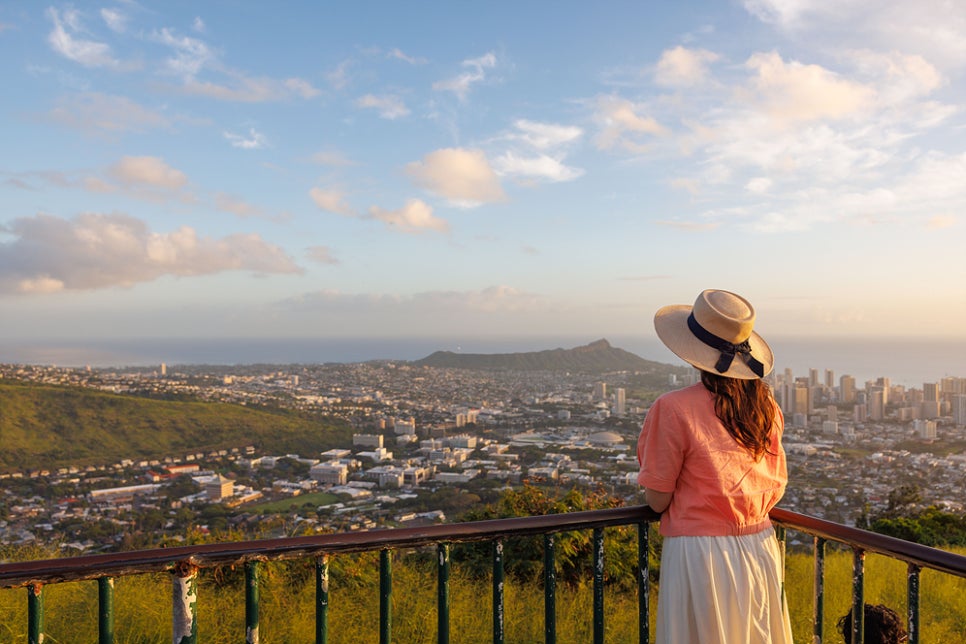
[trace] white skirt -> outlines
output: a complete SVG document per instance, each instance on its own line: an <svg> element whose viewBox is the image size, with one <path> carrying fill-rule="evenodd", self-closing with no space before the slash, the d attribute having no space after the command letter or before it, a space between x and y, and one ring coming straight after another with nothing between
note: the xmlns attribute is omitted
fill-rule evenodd
<svg viewBox="0 0 966 644"><path fill-rule="evenodd" d="M696 536L666 537L663 542L658 600L656 634L656 644L791 644L793 640L783 589L783 567L779 544L771 527L755 534L738 536Z"/></svg>

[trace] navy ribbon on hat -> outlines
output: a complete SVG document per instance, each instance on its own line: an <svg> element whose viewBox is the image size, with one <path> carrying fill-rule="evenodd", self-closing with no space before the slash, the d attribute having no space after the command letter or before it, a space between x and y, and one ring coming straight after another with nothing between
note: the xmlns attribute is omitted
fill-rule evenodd
<svg viewBox="0 0 966 644"><path fill-rule="evenodd" d="M751 355L750 343L746 340L739 344L734 344L713 334L704 328L697 322L692 312L687 319L689 328L696 338L705 344L721 352L715 367L719 373L725 373L730 367L736 355L740 355L742 359L753 373L760 377L764 377L764 364Z"/></svg>

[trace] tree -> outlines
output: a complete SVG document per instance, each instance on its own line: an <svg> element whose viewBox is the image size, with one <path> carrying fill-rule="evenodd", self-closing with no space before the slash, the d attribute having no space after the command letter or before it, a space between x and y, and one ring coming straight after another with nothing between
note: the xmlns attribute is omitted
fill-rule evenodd
<svg viewBox="0 0 966 644"><path fill-rule="evenodd" d="M559 496L552 496L542 489L528 483L518 489L507 489L497 502L467 513L461 520L470 521L553 514L618 507L623 504L622 500L598 490L584 494L574 488ZM593 545L592 530L557 533L555 544L557 580L577 586L589 583L593 578ZM625 589L636 585L637 542L635 526L620 526L607 529L605 533L604 574L605 582ZM539 579L543 572L544 546L543 536L514 537L506 542L505 570L507 574L530 580ZM474 574L485 576L491 572L492 554L489 544L468 544L454 551L452 560L466 562Z"/></svg>

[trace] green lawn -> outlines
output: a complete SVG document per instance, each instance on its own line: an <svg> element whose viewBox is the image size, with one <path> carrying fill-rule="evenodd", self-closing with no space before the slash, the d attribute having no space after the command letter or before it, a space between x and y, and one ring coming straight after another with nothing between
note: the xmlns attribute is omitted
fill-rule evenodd
<svg viewBox="0 0 966 644"><path fill-rule="evenodd" d="M317 506L328 505L337 501L338 497L332 494L325 492L314 492L284 499L254 504L245 506L246 511L253 513L267 513L265 514L287 512L295 508L299 508L305 505Z"/></svg>

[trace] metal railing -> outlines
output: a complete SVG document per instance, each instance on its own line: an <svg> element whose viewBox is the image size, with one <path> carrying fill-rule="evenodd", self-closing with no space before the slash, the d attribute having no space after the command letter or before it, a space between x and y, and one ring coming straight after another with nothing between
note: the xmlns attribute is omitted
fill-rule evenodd
<svg viewBox="0 0 966 644"><path fill-rule="evenodd" d="M172 639L175 644L197 643L197 576L200 569L226 565L244 565L245 578L246 643L255 644L259 641L259 569L262 562L308 558L315 558L315 642L322 644L328 641L329 557L333 554L380 551L380 644L390 644L392 637L392 550L430 546L437 547L437 642L449 644L449 604L450 544L483 541L492 542L492 631L494 644L504 643L504 541L508 538L531 535L544 535L544 631L547 644L556 642L556 582L555 547L557 533L589 530L593 531L593 636L595 644L604 642L604 527L633 525L637 527L638 642L649 643L648 525L660 517L645 505L609 509L451 524L239 542L229 542L0 564L0 588L27 587L28 643L41 644L44 634L44 585L71 581L96 580L98 587L98 640L100 644L114 644L114 578L154 572L170 572L173 580L173 612ZM826 544L831 541L853 549L853 643L863 643L864 555L871 552L897 559L908 564L908 622L911 644L920 642L919 577L923 567L966 578L966 557L777 508L770 513L783 547L787 529L811 535L814 539L813 643L821 644L824 619L824 568Z"/></svg>

